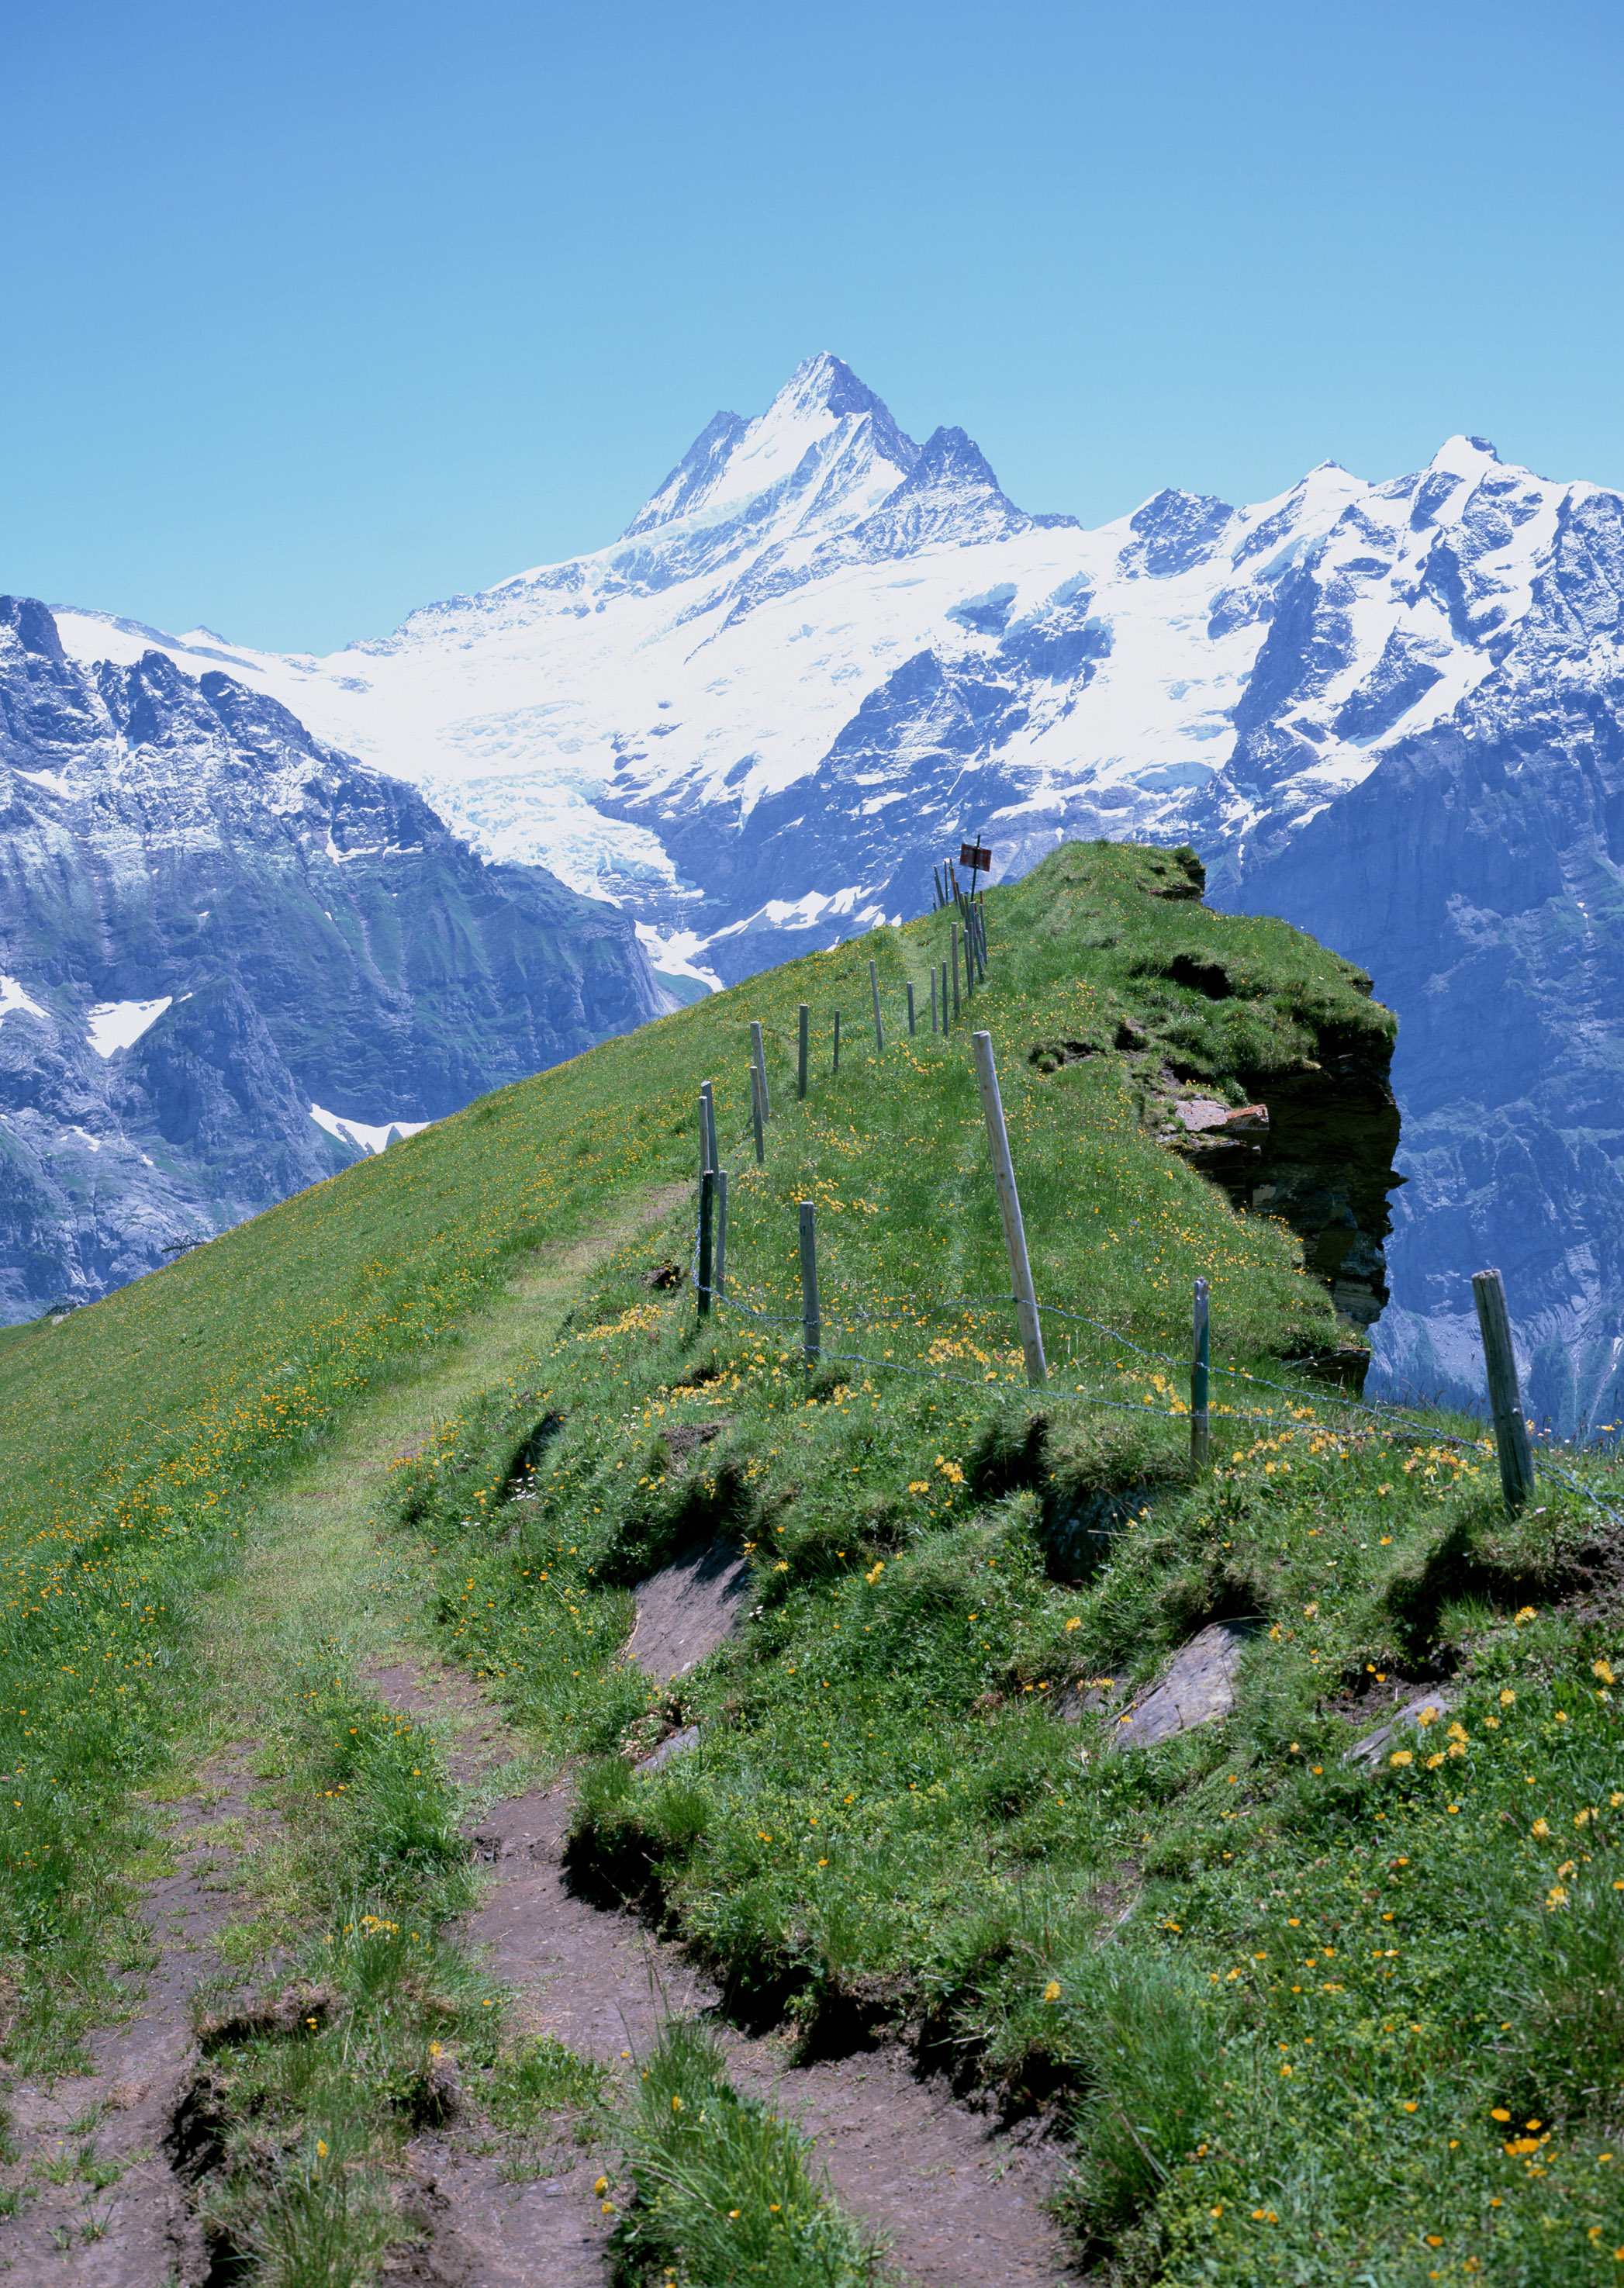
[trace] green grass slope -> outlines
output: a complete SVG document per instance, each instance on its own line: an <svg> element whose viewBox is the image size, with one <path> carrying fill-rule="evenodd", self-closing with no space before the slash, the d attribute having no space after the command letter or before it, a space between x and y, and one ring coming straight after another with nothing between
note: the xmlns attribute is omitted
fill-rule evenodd
<svg viewBox="0 0 1624 2288"><path fill-rule="evenodd" d="M1379 1057L1392 1027L1356 973L1283 925L1207 914L1176 855L1097 845L1065 850L987 903L994 971L948 1039L905 1033L901 998L947 950L943 916L805 958L485 1101L58 1327L21 1331L0 1347L0 1551L6 1569L0 1745L12 1773L3 1936L21 1998L9 2055L71 2033L117 1919L131 1791L159 1768L194 1688L190 1617L200 1584L234 1561L260 1483L331 1434L360 1394L441 1354L530 1251L589 1232L625 1196L693 1170L699 1082L712 1077L731 1184L727 1305L701 1322L689 1286L649 1284L661 1258L687 1263L692 1211L591 1276L541 1377L493 1387L397 1476L400 1521L437 1561L436 1614L448 1649L496 1685L546 1754L583 1757L576 1851L583 1876L663 1917L713 1962L741 2010L796 2015L812 2045L891 2027L1010 2107L1052 2106L1077 2140L1066 2206L1087 2263L1125 2279L1581 2280L1615 2276L1624 2223L1610 2141L1624 2128L1624 1897L1612 1673L1620 1654L1613 1482L1592 1465L1512 1523L1470 1423L1381 1418L1298 1379L1281 1362L1336 1341L1335 1314L1283 1226L1245 1218L1150 1133L1125 1025L1218 1090L1259 1087L1351 1041ZM757 1577L747 1625L675 1691L657 1694L622 1659L635 1580L718 1532L746 1544ZM1204 1621L1254 1624L1232 1716L1153 1749L1111 1752L1111 1711L1057 1721L1078 1686L1144 1679ZM1026 1391L967 1037L993 1036L1053 1374L1042 1395ZM1212 1468L1192 1477L1179 1370L1196 1275L1211 1281L1219 1405ZM1397 1688L1448 1679L1450 1721L1368 1769L1344 1752ZM825 1358L809 1375L799 1356L796 1204L818 1204ZM764 1025L774 1110L763 1168L744 1139L750 1020ZM644 1779L628 1757L689 1720L701 1745ZM794 1096L796 1007L813 1011L813 1087ZM1220 960L1237 990L1216 1003L1172 971ZM868 961L876 963L888 1037L874 1045ZM1048 1070L1061 1039L1095 1052Z"/></svg>

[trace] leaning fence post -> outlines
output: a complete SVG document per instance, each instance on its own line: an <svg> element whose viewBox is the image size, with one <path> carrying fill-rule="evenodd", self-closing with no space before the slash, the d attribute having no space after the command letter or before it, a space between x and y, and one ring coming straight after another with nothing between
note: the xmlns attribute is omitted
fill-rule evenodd
<svg viewBox="0 0 1624 2288"><path fill-rule="evenodd" d="M718 1169L715 1178L716 1203L716 1234L714 1255L713 1285L716 1297L719 1299L725 1295L725 1251L727 1231L727 1172Z"/></svg>
<svg viewBox="0 0 1624 2288"><path fill-rule="evenodd" d="M810 1202L799 1203L799 1246L803 1295L804 1342L805 1364L812 1365L820 1356L820 1322L817 1275L815 1226L815 1204Z"/></svg>
<svg viewBox="0 0 1624 2288"><path fill-rule="evenodd" d="M1034 1289L1018 1193L997 1080L990 1033L976 1032L972 1041L1009 1259L1019 1333L1025 1352L1029 1385L1041 1387L1048 1380L1041 1323Z"/></svg>
<svg viewBox="0 0 1624 2288"><path fill-rule="evenodd" d="M837 1076L840 1053L841 1014L837 1009L834 1013L832 1072Z"/></svg>
<svg viewBox="0 0 1624 2288"><path fill-rule="evenodd" d="M809 1073L809 1005L804 1002L799 1006L798 1036L797 1094L803 1100L807 1093Z"/></svg>
<svg viewBox="0 0 1624 2288"><path fill-rule="evenodd" d="M709 1315L713 1278L713 1227L715 1196L715 1174L708 1168L701 1176L698 1263L696 1282L698 1315L702 1319Z"/></svg>
<svg viewBox="0 0 1624 2288"><path fill-rule="evenodd" d="M767 1083L763 1030L759 1021L752 1021L751 1028L753 1061L760 1076L763 1118L771 1119L771 1107Z"/></svg>
<svg viewBox="0 0 1624 2288"><path fill-rule="evenodd" d="M1501 1272L1488 1268L1473 1276L1472 1287L1485 1355L1489 1396L1503 1494L1509 1509L1516 1512L1534 1491L1533 1461L1518 1386L1510 1324Z"/></svg>
<svg viewBox="0 0 1624 2288"><path fill-rule="evenodd" d="M764 1140L762 1103L764 1092L760 1071L753 1063L750 1069L753 1130L756 1159L757 1166L764 1164Z"/></svg>
<svg viewBox="0 0 1624 2288"><path fill-rule="evenodd" d="M1194 1280L1191 1390L1191 1448L1192 1466L1205 1468L1209 1454L1209 1336L1208 1282L1202 1276Z"/></svg>
<svg viewBox="0 0 1624 2288"><path fill-rule="evenodd" d="M876 964L871 959L868 965L869 971L876 1051L883 1053L884 1045L877 984Z"/></svg>
<svg viewBox="0 0 1624 2288"><path fill-rule="evenodd" d="M915 988L913 982L909 981L907 986L907 1000L908 1029L910 1038L916 1035L916 1021L915 994Z"/></svg>
<svg viewBox="0 0 1624 2288"><path fill-rule="evenodd" d="M950 926L952 951L953 1013L955 1021L959 1020L961 1013L959 944L959 928L956 921Z"/></svg>

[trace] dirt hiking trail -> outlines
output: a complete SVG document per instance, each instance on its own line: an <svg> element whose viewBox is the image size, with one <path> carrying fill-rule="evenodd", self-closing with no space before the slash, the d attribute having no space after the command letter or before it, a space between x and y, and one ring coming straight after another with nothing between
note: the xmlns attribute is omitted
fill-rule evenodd
<svg viewBox="0 0 1624 2288"><path fill-rule="evenodd" d="M489 1879L463 1935L510 1993L516 2031L549 2034L629 2078L667 2016L707 2012L737 2085L803 2125L843 2205L890 2247L885 2273L910 2288L1061 2288L1075 2277L1043 2205L1065 2163L1034 2125L1010 2135L912 2070L895 2045L796 2066L786 2035L744 2036L719 2015L717 1990L684 1956L631 1914L597 1906L573 1891L563 1863L571 1781L541 1776L534 1751L471 1678L440 1663L426 1631L427 1556L408 1535L379 1529L386 1477L458 1404L544 1350L582 1276L687 1196L667 1187L586 1241L542 1252L445 1356L366 1402L340 1437L259 1504L239 1577L213 1598L206 1628L218 1696L192 1767L154 1807L172 1862L144 1891L152 1954L129 1973L130 2016L91 2037L91 2072L51 2082L14 2081L6 2093L20 2157L0 2177L22 2195L18 2213L0 2219L0 2269L82 2288L221 2288L193 2203L183 2101L199 2063L193 2011L230 1987L272 1992L288 1967L252 1879L259 1855L277 1845L274 1774L256 1777L263 1745L253 1727L295 1656L319 1643L362 1670L383 1701L432 1726L469 1807L463 1827ZM459 2116L410 2140L400 2205L424 2239L385 2260L384 2278L427 2288L606 2288L608 2220L592 2186L613 2157L560 2121L521 2150L480 2111L476 2077Z"/></svg>

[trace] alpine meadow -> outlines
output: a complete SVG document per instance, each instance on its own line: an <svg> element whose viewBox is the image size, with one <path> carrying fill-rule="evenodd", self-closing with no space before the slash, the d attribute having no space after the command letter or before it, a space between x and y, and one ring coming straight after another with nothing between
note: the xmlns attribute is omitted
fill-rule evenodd
<svg viewBox="0 0 1624 2288"><path fill-rule="evenodd" d="M0 1331L0 1734L6 2137L0 2197L19 2276L317 2284L616 2280L634 2288L856 2288L856 2283L1583 2284L1624 2277L1624 1767L1617 1748L1623 1485L1613 1450L1536 1440L1533 1498L1509 1507L1485 1417L1364 1400L1398 1127L1388 1082L1397 1029L1364 973L1281 921L1210 911L1194 850L1066 841L1021 879L771 969L479 1100L69 1315ZM1047 1362L1040 1387L1021 1339L973 1036L994 1063ZM1211 1307L1210 1436L1192 1437L1191 1310L1200 1280ZM917 2147L889 2154L860 2109L884 2077L922 2124ZM726 1207L698 1237L707 1082ZM820 1323L811 1341L803 1273L814 1249Z"/></svg>

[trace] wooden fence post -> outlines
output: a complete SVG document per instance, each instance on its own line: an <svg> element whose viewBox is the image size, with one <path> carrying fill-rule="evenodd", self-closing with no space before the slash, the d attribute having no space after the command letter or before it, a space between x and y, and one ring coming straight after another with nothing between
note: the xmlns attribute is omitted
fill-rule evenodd
<svg viewBox="0 0 1624 2288"><path fill-rule="evenodd" d="M698 1107L700 1134L700 1169L701 1175L709 1172L712 1165L710 1152L710 1135L708 1100L701 1086L699 1097Z"/></svg>
<svg viewBox="0 0 1624 2288"><path fill-rule="evenodd" d="M764 1164L764 1141L762 1104L763 1090L759 1070L752 1064L750 1070L754 1142L757 1165Z"/></svg>
<svg viewBox="0 0 1624 2288"><path fill-rule="evenodd" d="M947 986L948 963L944 959L940 965L941 1022L941 1031L944 1037L949 1037L948 997Z"/></svg>
<svg viewBox="0 0 1624 2288"><path fill-rule="evenodd" d="M1191 1448L1192 1466L1204 1469L1209 1456L1209 1341L1208 1282L1202 1276L1194 1280L1191 1385Z"/></svg>
<svg viewBox="0 0 1624 2288"><path fill-rule="evenodd" d="M915 988L913 982L909 981L907 986L907 999L908 1030L911 1038L917 1034L915 994Z"/></svg>
<svg viewBox="0 0 1624 2288"><path fill-rule="evenodd" d="M877 984L876 964L871 959L868 964L876 1051L883 1053L884 1045Z"/></svg>
<svg viewBox="0 0 1624 2288"><path fill-rule="evenodd" d="M1497 1269L1487 1269L1473 1276L1472 1287L1485 1355L1488 1388L1503 1495L1509 1508L1514 1512L1524 1505L1534 1490L1533 1462L1518 1386L1510 1325L1501 1275Z"/></svg>
<svg viewBox="0 0 1624 2288"><path fill-rule="evenodd" d="M837 1076L840 1053L841 1014L837 1009L834 1014L832 1073Z"/></svg>
<svg viewBox="0 0 1624 2288"><path fill-rule="evenodd" d="M797 1094L804 1100L807 1092L809 1075L809 1005L804 1002L799 1006L798 1036Z"/></svg>
<svg viewBox="0 0 1624 2288"><path fill-rule="evenodd" d="M934 1037L939 1034L937 969L932 963L931 973L931 1033Z"/></svg>
<svg viewBox="0 0 1624 2288"><path fill-rule="evenodd" d="M762 1112L764 1119L771 1119L770 1094L768 1090L763 1031L760 1022L753 1021L751 1026L753 1061L760 1076Z"/></svg>
<svg viewBox="0 0 1624 2288"><path fill-rule="evenodd" d="M961 1018L962 1012L960 990L959 928L956 921L950 926L952 950L953 1013L955 1021Z"/></svg>
<svg viewBox="0 0 1624 2288"><path fill-rule="evenodd" d="M697 1313L701 1319L710 1315L713 1270L713 1227L716 1177L711 1170L706 1169L701 1176L699 1239L697 1276Z"/></svg>
<svg viewBox="0 0 1624 2288"><path fill-rule="evenodd" d="M712 1081L707 1080L701 1084L702 1116L705 1139L706 1165L713 1172L719 1165L719 1157L717 1150Z"/></svg>
<svg viewBox="0 0 1624 2288"><path fill-rule="evenodd" d="M725 1294L725 1251L727 1231L727 1172L719 1169L715 1175L716 1204L716 1231L713 1278L714 1293L718 1299Z"/></svg>
<svg viewBox="0 0 1624 2288"><path fill-rule="evenodd" d="M810 1202L799 1203L799 1247L802 1280L804 1362L809 1366L816 1362L820 1355L820 1323L816 1261L815 1205Z"/></svg>
<svg viewBox="0 0 1624 2288"><path fill-rule="evenodd" d="M1018 1328L1025 1353L1029 1385L1041 1388L1048 1380L1041 1323L1031 1274L1018 1193L997 1080L991 1035L983 1031L971 1036L1009 1259Z"/></svg>

